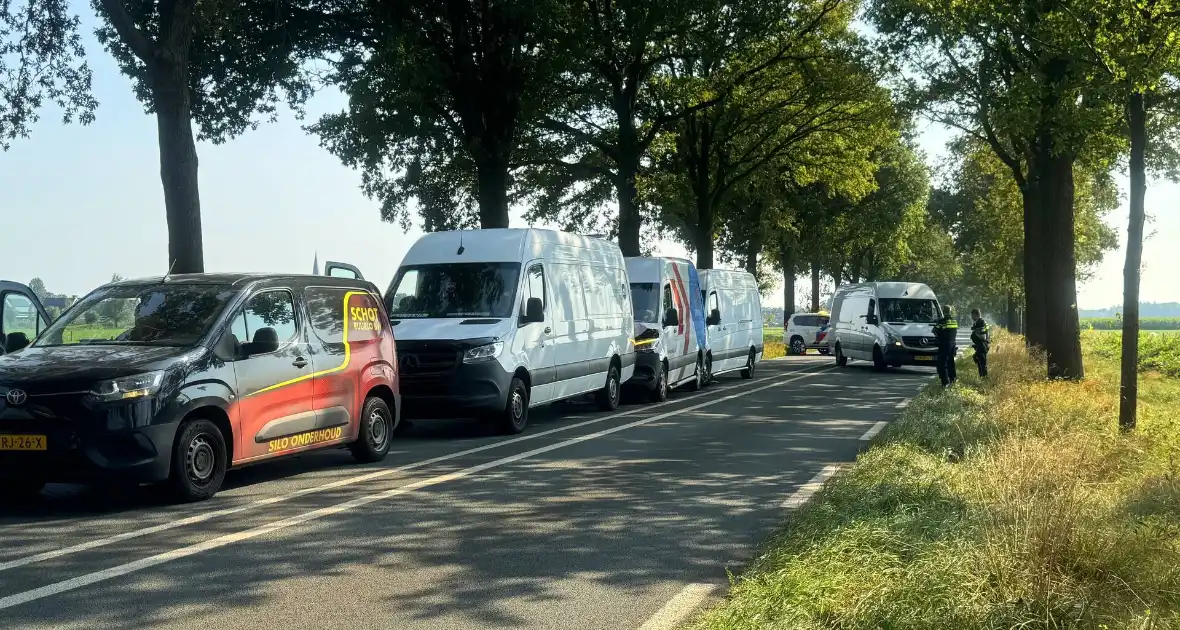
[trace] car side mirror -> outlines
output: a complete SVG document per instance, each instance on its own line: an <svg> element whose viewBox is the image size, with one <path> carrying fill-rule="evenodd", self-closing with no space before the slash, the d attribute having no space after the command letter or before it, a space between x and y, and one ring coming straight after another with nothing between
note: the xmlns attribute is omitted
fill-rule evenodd
<svg viewBox="0 0 1180 630"><path fill-rule="evenodd" d="M679 319L677 310L674 308L670 308L665 311L663 326L679 326Z"/></svg>
<svg viewBox="0 0 1180 630"><path fill-rule="evenodd" d="M719 309L713 309L710 313L706 323L709 325L719 325L721 321L721 315Z"/></svg>
<svg viewBox="0 0 1180 630"><path fill-rule="evenodd" d="M525 315L523 323L544 323L544 317L543 304L541 298L531 297L526 301Z"/></svg>
<svg viewBox="0 0 1180 630"><path fill-rule="evenodd" d="M9 334L8 334L5 343L5 353L12 353L23 349L29 345L30 341L25 333L21 332L14 332Z"/></svg>
<svg viewBox="0 0 1180 630"><path fill-rule="evenodd" d="M877 315L868 315L866 318L866 323L872 325L879 325L879 319Z"/></svg>

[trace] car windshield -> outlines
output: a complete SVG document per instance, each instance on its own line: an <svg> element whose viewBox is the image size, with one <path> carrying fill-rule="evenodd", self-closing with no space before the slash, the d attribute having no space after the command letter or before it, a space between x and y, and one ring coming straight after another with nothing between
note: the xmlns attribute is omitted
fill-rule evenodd
<svg viewBox="0 0 1180 630"><path fill-rule="evenodd" d="M108 345L132 345L191 346L200 341L238 290L225 285L165 284L113 286L101 288L82 299L49 327L32 345L40 347L81 344Z"/></svg>
<svg viewBox="0 0 1180 630"><path fill-rule="evenodd" d="M884 298L879 300L879 311L882 321L893 323L934 323L939 319L937 301L926 299Z"/></svg>
<svg viewBox="0 0 1180 630"><path fill-rule="evenodd" d="M631 283L631 290L634 320L643 323L653 323L659 321L660 290L658 283Z"/></svg>
<svg viewBox="0 0 1180 630"><path fill-rule="evenodd" d="M385 299L391 318L455 318L478 317L507 318L513 315L520 268L520 263L444 263L402 267Z"/></svg>

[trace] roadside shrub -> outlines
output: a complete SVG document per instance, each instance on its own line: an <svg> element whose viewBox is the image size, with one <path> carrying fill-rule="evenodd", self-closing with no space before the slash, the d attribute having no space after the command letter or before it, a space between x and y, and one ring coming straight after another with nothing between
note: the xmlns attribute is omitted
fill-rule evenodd
<svg viewBox="0 0 1180 630"><path fill-rule="evenodd" d="M1170 317L1159 317L1157 318L1140 318L1140 330L1180 330L1180 318ZM1104 318L1087 318L1080 320L1081 329L1108 330L1122 330L1122 318L1106 317Z"/></svg>
<svg viewBox="0 0 1180 630"><path fill-rule="evenodd" d="M764 347L763 360L785 356L786 352L786 347L781 338L777 340L764 339Z"/></svg>
<svg viewBox="0 0 1180 630"><path fill-rule="evenodd" d="M1141 332L1139 336L1139 351L1138 366L1139 372L1157 372L1170 377L1180 377L1180 334ZM1094 356L1117 363L1121 360L1122 340L1121 335L1098 331L1082 331L1082 341L1085 352Z"/></svg>

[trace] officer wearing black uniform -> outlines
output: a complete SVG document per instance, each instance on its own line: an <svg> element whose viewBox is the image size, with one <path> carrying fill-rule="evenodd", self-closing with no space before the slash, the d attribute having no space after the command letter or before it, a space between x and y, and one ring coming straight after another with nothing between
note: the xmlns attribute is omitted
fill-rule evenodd
<svg viewBox="0 0 1180 630"><path fill-rule="evenodd" d="M981 315L980 309L973 309L971 313L973 320L971 332L971 339L975 352L974 357L974 361L977 365L979 372L980 378L986 378L988 374L987 361L987 356L990 349L990 335L988 327Z"/></svg>
<svg viewBox="0 0 1180 630"><path fill-rule="evenodd" d="M955 363L958 324L950 306L943 306L943 318L938 320L934 327L938 353L936 359L936 366L939 378L944 388L953 385L957 378Z"/></svg>

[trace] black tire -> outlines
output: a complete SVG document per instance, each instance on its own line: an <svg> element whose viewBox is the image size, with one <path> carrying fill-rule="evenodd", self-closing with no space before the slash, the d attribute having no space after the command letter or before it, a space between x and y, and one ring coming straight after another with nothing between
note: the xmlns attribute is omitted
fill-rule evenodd
<svg viewBox="0 0 1180 630"><path fill-rule="evenodd" d="M511 435L521 433L527 427L529 408L529 392L523 381L518 377L514 377L510 385L508 398L505 408L499 415L497 419L500 429L503 433Z"/></svg>
<svg viewBox="0 0 1180 630"><path fill-rule="evenodd" d="M740 374L743 379L752 379L755 373L756 357L755 351L752 348L747 359L746 367L742 369Z"/></svg>
<svg viewBox="0 0 1180 630"><path fill-rule="evenodd" d="M888 367L885 361L885 358L883 353L879 346L874 346L873 355L873 365L875 371L885 371Z"/></svg>
<svg viewBox="0 0 1180 630"><path fill-rule="evenodd" d="M795 336L790 341L790 353L794 355L806 355L806 345L802 337Z"/></svg>
<svg viewBox="0 0 1180 630"><path fill-rule="evenodd" d="M712 359L711 354L707 353L704 358L703 370L704 369L702 381L702 388L709 385L713 382L714 378L712 371Z"/></svg>
<svg viewBox="0 0 1180 630"><path fill-rule="evenodd" d="M661 364L654 389L650 393L650 401L656 403L664 402L668 397L668 370L666 365Z"/></svg>
<svg viewBox="0 0 1180 630"><path fill-rule="evenodd" d="M846 367L848 363L848 358L843 354L841 345L837 344L835 350L835 358L837 366L842 367Z"/></svg>
<svg viewBox="0 0 1180 630"><path fill-rule="evenodd" d="M696 365L696 373L693 382L689 384L688 390L695 392L704 388L707 383L707 374L705 371L705 365L702 358L698 357Z"/></svg>
<svg viewBox="0 0 1180 630"><path fill-rule="evenodd" d="M349 449L356 460L365 463L373 463L382 461L387 455L392 443L392 436L396 429L397 422L385 401L377 397L371 397L366 400L361 412L359 432L357 440L349 445Z"/></svg>
<svg viewBox="0 0 1180 630"><path fill-rule="evenodd" d="M619 394L621 387L619 369L612 363L608 371L607 380L602 389L596 394L596 398L599 408L604 411L612 411L618 408L619 402Z"/></svg>
<svg viewBox="0 0 1180 630"><path fill-rule="evenodd" d="M179 428L174 442L169 483L172 496L180 502L194 502L206 500L215 495L222 486L229 464L225 438L215 423L203 418L195 418L184 422Z"/></svg>

